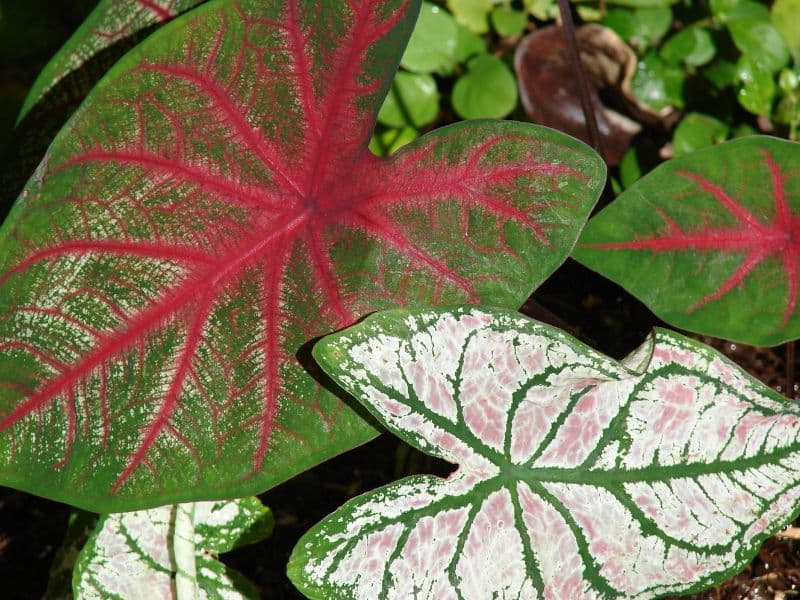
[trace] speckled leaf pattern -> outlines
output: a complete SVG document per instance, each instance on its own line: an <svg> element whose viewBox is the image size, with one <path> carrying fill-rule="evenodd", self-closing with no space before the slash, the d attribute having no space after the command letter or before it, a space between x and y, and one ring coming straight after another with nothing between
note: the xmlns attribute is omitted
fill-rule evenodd
<svg viewBox="0 0 800 600"><path fill-rule="evenodd" d="M182 544L192 550L194 576L190 583L195 586L195 598L223 599L258 598L255 588L238 573L226 567L216 559L216 555L242 545L242 539L247 543L258 541L271 533L273 522L271 513L255 496L231 501L189 503L126 513L113 513L102 517L93 535L80 553L73 577L73 591L75 598L84 599L130 598L169 599L176 597L176 588L185 572L180 569L181 560L186 560L175 547ZM193 517L192 528L194 534L190 540L180 539L187 534L178 523L179 511L190 511Z"/></svg>
<svg viewBox="0 0 800 600"><path fill-rule="evenodd" d="M800 337L800 316L797 309L800 278L800 144L759 135L736 140L666 162L638 181L595 217L586 228L573 255L579 261L625 287L665 321L682 328L755 345L773 345Z"/></svg>
<svg viewBox="0 0 800 600"><path fill-rule="evenodd" d="M119 42L155 25L165 22L205 1L206 0L101 0L86 20L42 70L31 88L21 111L20 118L24 117L58 82L77 70L82 68L96 56Z"/></svg>
<svg viewBox="0 0 800 600"><path fill-rule="evenodd" d="M58 136L0 233L0 482L103 513L180 502L255 494L376 435L376 428L312 377L309 340L346 326L374 310L399 306L480 302L515 308L566 258L602 187L605 165L587 146L551 130L522 123L479 121L438 129L386 159L374 157L366 146L419 8L414 1L220 0L204 4L165 25L115 65Z"/></svg>
<svg viewBox="0 0 800 600"><path fill-rule="evenodd" d="M325 370L369 409L391 431L423 451L459 466L448 478L413 476L355 498L310 530L295 547L288 567L293 583L311 599L546 599L648 598L702 589L742 569L765 539L796 516L800 489L800 407L778 396L714 350L671 332L658 330L622 363L604 356L558 330L509 311L465 307L447 311L387 311L317 343L313 353Z"/></svg>

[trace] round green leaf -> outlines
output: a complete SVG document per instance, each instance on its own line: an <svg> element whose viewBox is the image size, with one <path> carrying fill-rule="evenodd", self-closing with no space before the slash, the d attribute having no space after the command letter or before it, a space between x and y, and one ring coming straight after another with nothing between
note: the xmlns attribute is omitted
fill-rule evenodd
<svg viewBox="0 0 800 600"><path fill-rule="evenodd" d="M770 22L749 18L737 18L728 22L728 27L733 41L749 62L771 73L775 73L788 63L790 55L781 35Z"/></svg>
<svg viewBox="0 0 800 600"><path fill-rule="evenodd" d="M771 20L773 24L782 36L784 41L790 50L795 53L800 52L800 0L775 0L771 9Z"/></svg>
<svg viewBox="0 0 800 600"><path fill-rule="evenodd" d="M672 10L668 7L658 7L634 9L610 8L602 24L612 29L624 40L641 51L645 50L657 44L670 27L672 23Z"/></svg>
<svg viewBox="0 0 800 600"><path fill-rule="evenodd" d="M651 308L659 317L677 327L755 345L772 345L800 337L800 312L797 307L800 284L800 245L796 231L800 210L800 144L761 136L743 137L666 162L641 179L590 221L573 256L585 265L622 285Z"/></svg>
<svg viewBox="0 0 800 600"><path fill-rule="evenodd" d="M723 142L726 138L728 133L728 126L721 121L711 116L698 113L688 113L680 122L675 130L673 138L674 153L676 157L685 154L690 153L702 148Z"/></svg>
<svg viewBox="0 0 800 600"><path fill-rule="evenodd" d="M393 84L378 114L378 121L385 125L398 128L408 126L420 128L432 122L436 117L439 111L439 94L436 83L433 77L427 74L413 73L399 71L395 77Z"/></svg>
<svg viewBox="0 0 800 600"><path fill-rule="evenodd" d="M752 113L760 115L766 115L770 114L775 93L775 83L772 75L759 66L752 63L746 56L742 56L736 66L739 82L738 101L744 108Z"/></svg>
<svg viewBox="0 0 800 600"><path fill-rule="evenodd" d="M716 51L712 37L707 29L699 27L688 27L671 37L664 43L659 52L659 56L667 63L671 65L677 65L681 63L691 66L701 66L712 60Z"/></svg>
<svg viewBox="0 0 800 600"><path fill-rule="evenodd" d="M516 81L511 71L505 63L492 55L482 55L471 60L468 64L468 72L458 79L453 89L452 100L453 107L460 116L467 119L472 118L500 118L509 114L517 104L517 88Z"/></svg>
<svg viewBox="0 0 800 600"><path fill-rule="evenodd" d="M522 11L518 11L505 5L495 6L491 13L491 18L492 24L496 32L502 36L508 37L518 35L525 29L527 22L527 14Z"/></svg>
<svg viewBox="0 0 800 600"><path fill-rule="evenodd" d="M447 6L450 11L457 22L466 27L473 32L479 34L487 33L489 30L489 14L494 3L493 0L447 0Z"/></svg>
<svg viewBox="0 0 800 600"><path fill-rule="evenodd" d="M714 18L724 23L734 19L753 19L757 21L769 21L770 17L769 10L765 4L751 0L710 0L710 7Z"/></svg>
<svg viewBox="0 0 800 600"><path fill-rule="evenodd" d="M681 69L668 65L661 60L655 52L649 52L639 63L632 81L632 91L637 99L657 110L669 106L682 107L684 103L683 96L683 83L686 76Z"/></svg>
<svg viewBox="0 0 800 600"><path fill-rule="evenodd" d="M423 2L417 22L407 47L401 59L401 64L406 70L422 73L433 73L448 74L452 72L455 62L454 56L457 43L456 21L440 6L427 2Z"/></svg>
<svg viewBox="0 0 800 600"><path fill-rule="evenodd" d="M460 24L456 24L457 30L457 43L454 52L454 58L457 63L466 63L470 58L487 52L487 48L486 41L480 36L474 33L464 26Z"/></svg>
<svg viewBox="0 0 800 600"><path fill-rule="evenodd" d="M415 129L411 127L404 127L399 129L393 128L386 129L376 133L371 140L369 148L373 153L379 156L388 156L393 154L401 148L419 137L419 132Z"/></svg>

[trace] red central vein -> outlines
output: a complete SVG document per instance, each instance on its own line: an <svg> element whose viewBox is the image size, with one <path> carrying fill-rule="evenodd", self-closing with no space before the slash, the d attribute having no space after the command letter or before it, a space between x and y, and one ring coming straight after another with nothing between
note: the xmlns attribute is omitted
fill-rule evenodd
<svg viewBox="0 0 800 600"><path fill-rule="evenodd" d="M181 284L163 296L147 310L132 318L113 335L100 337L98 346L79 363L67 369L33 394L0 422L0 431L5 430L27 415L39 409L58 395L73 386L81 379L100 365L131 346L133 342L197 299L198 290L214 290L221 282L234 275L271 246L278 239L294 232L307 221L309 213L305 211L277 226L271 234L252 242L243 249L225 256L194 277L188 278Z"/></svg>
<svg viewBox="0 0 800 600"><path fill-rule="evenodd" d="M12 275L23 271L36 263L49 258L75 254L97 253L124 256L136 256L161 260L173 260L194 263L209 263L212 259L206 254L194 251L190 248L157 244L150 242L118 241L113 240L90 240L65 242L55 246L35 251L0 276L0 285L4 284Z"/></svg>
<svg viewBox="0 0 800 600"><path fill-rule="evenodd" d="M245 206L268 208L286 208L279 200L259 189L253 189L240 185L232 184L230 180L216 175L206 170L185 163L179 160L144 151L112 150L93 150L73 157L58 167L54 172L68 168L75 165L95 162L120 164L157 170L167 175L198 186L202 190L229 198Z"/></svg>
<svg viewBox="0 0 800 600"><path fill-rule="evenodd" d="M361 64L358 59L361 53L371 40L362 39L369 22L371 7L361 6L362 10L356 15L356 20L348 33L347 39L349 43L340 66L336 70L336 77L330 88L330 93L326 99L322 122L323 126L313 153L307 188L311 195L315 196L322 191L321 186L324 175L324 167L328 162L328 151L334 146L328 142L332 137L333 128L340 126L338 113L345 100L345 90L348 82L352 82L357 68Z"/></svg>
<svg viewBox="0 0 800 600"><path fill-rule="evenodd" d="M289 192L302 196L300 189L288 173L278 157L277 153L266 140L261 133L252 128L239 109L230 100L229 93L208 75L199 73L190 68L178 65L167 65L147 64L140 66L142 70L155 72L185 80L195 85L207 93L220 108L240 138L248 148L258 156L267 170L281 180Z"/></svg>

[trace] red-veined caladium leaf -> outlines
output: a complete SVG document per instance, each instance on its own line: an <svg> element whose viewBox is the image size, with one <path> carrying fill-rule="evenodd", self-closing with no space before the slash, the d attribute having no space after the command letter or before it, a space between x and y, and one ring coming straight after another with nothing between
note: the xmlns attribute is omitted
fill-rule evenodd
<svg viewBox="0 0 800 600"><path fill-rule="evenodd" d="M137 34L160 23L166 22L206 0L101 0L84 22L41 71L26 98L20 113L20 120L57 84L76 71L85 70L100 53L111 51L112 59L119 58L122 54L113 51L113 47L129 40L136 41ZM111 65L104 59L97 65L102 71L89 66L90 72L83 74L65 93L70 99L84 97L104 72L103 65L107 67ZM127 50L129 45L125 43L120 46Z"/></svg>
<svg viewBox="0 0 800 600"><path fill-rule="evenodd" d="M481 301L516 307L567 255L601 188L605 166L585 145L550 130L519 123L483 121L441 128L385 160L367 151L369 136L419 7L410 0L333 2L211 1L164 26L119 62L73 117L22 194L2 232L0 347L0 482L95 510L118 511L188 500L239 496L260 491L375 435L375 427L315 381L301 365L307 341L350 324L370 311L399 305Z"/></svg>
<svg viewBox="0 0 800 600"><path fill-rule="evenodd" d="M554 328L507 310L464 307L450 310L387 311L316 343L313 355L336 382L360 400L391 431L422 451L459 465L450 477L413 476L355 498L310 530L296 545L289 564L290 579L311 598L520 599L643 598L702 589L742 568L764 539L796 515L800 488L800 409L758 382L714 350L669 331L659 330L622 363L608 358Z"/></svg>
<svg viewBox="0 0 800 600"><path fill-rule="evenodd" d="M772 345L800 337L800 316L798 312L798 290L800 286L800 239L797 234L800 217L800 144L773 138L753 137L739 139L669 161L638 181L590 221L582 235L573 256L588 267L621 284L664 320L681 328L757 345Z"/></svg>

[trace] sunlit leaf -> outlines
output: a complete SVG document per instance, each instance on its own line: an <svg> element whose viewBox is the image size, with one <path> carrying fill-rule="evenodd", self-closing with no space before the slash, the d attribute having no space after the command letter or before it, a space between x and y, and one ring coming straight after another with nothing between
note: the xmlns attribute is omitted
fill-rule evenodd
<svg viewBox="0 0 800 600"><path fill-rule="evenodd" d="M664 320L679 327L757 345L769 345L800 337L800 316L797 309L800 280L800 244L796 232L800 209L800 145L773 138L751 136L699 151L665 163L641 179L594 218L585 229L574 257L589 267L626 287Z"/></svg>
<svg viewBox="0 0 800 600"><path fill-rule="evenodd" d="M375 427L309 375L308 341L385 307L482 301L515 308L564 260L601 189L605 166L589 148L565 136L530 124L490 122L462 123L433 132L383 160L367 150L377 113L390 86L420 5L409 0L317 3L297 0L218 0L199 7L165 25L122 59L95 89L56 140L16 204L0 235L0 482L100 512L140 509L169 503L255 494L377 434Z"/></svg>

